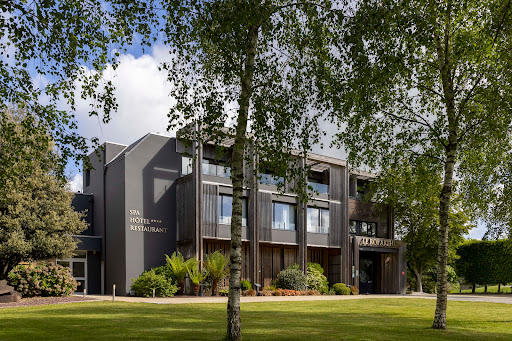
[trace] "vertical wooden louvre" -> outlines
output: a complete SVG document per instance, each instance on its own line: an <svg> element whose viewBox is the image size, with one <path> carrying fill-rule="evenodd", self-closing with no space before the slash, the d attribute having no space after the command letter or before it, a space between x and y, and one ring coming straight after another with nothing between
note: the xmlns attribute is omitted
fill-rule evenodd
<svg viewBox="0 0 512 341"><path fill-rule="evenodd" d="M272 235L271 236L272 224L272 193L260 192L258 194L259 211L258 209L258 220L260 232L260 240L267 241L271 241Z"/></svg>
<svg viewBox="0 0 512 341"><path fill-rule="evenodd" d="M342 231L343 215L344 217L343 211L342 204L330 202L329 205L329 224L330 222L329 231L329 246L334 247L340 247L342 240Z"/></svg>
<svg viewBox="0 0 512 341"><path fill-rule="evenodd" d="M187 241L192 242L195 235L195 197L194 184L189 177L186 182L181 179L177 182L177 187L176 191L177 195L177 241Z"/></svg>
<svg viewBox="0 0 512 341"><path fill-rule="evenodd" d="M219 228L218 224L219 218L218 206L219 194L219 189L217 185L203 184L203 208L202 206L203 216L204 236L211 237L217 237Z"/></svg>

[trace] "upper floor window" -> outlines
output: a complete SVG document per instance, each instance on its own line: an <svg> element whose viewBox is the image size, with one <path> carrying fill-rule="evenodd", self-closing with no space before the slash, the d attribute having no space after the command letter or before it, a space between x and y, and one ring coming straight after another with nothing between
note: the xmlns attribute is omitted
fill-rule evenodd
<svg viewBox="0 0 512 341"><path fill-rule="evenodd" d="M377 223L371 222L357 221L351 220L349 223L349 233L353 235L372 237L376 237L377 231Z"/></svg>
<svg viewBox="0 0 512 341"><path fill-rule="evenodd" d="M329 209L307 207L307 232L318 233L325 233L325 234L329 233Z"/></svg>
<svg viewBox="0 0 512 341"><path fill-rule="evenodd" d="M273 202L273 216L272 227L273 229L288 230L296 230L296 205L286 204L285 203Z"/></svg>
<svg viewBox="0 0 512 341"><path fill-rule="evenodd" d="M192 163L193 159L189 157L182 156L182 164L181 175L184 176L192 173L192 169L193 167Z"/></svg>
<svg viewBox="0 0 512 341"><path fill-rule="evenodd" d="M202 173L206 175L217 176L221 177L230 178L231 174L231 168L216 162L213 160L203 159L202 164Z"/></svg>
<svg viewBox="0 0 512 341"><path fill-rule="evenodd" d="M219 215L219 224L227 224L227 225L231 224L233 198L229 195L219 195L218 205L219 205L218 211ZM247 226L247 199L243 197L242 210L242 226Z"/></svg>
<svg viewBox="0 0 512 341"><path fill-rule="evenodd" d="M90 170L87 170L85 174L85 187L91 186L90 185Z"/></svg>
<svg viewBox="0 0 512 341"><path fill-rule="evenodd" d="M278 177L270 174L264 173L262 173L258 176L260 176L259 183L262 184L267 185L278 186L279 184L284 185L284 178L282 177Z"/></svg>

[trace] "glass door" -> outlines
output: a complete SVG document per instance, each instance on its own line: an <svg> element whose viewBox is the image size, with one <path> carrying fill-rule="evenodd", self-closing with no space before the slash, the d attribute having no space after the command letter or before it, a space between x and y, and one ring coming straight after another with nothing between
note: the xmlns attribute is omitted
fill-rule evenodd
<svg viewBox="0 0 512 341"><path fill-rule="evenodd" d="M359 264L360 269L359 270L359 288L361 295L366 293L373 294L374 292L374 268L373 259L361 258Z"/></svg>
<svg viewBox="0 0 512 341"><path fill-rule="evenodd" d="M57 264L71 268L71 273L75 279L78 283L76 292L82 293L87 287L87 255L86 251L75 251L75 256L71 259L61 260L57 260Z"/></svg>

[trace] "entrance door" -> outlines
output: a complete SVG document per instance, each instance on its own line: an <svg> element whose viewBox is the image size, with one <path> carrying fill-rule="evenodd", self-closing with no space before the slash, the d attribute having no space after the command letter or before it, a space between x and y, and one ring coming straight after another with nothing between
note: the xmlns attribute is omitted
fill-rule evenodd
<svg viewBox="0 0 512 341"><path fill-rule="evenodd" d="M71 273L75 279L78 283L76 292L83 292L87 287L87 256L85 251L75 251L75 255L72 259L62 260L57 260L57 264L67 267L71 268Z"/></svg>
<svg viewBox="0 0 512 341"><path fill-rule="evenodd" d="M359 288L361 295L366 293L373 294L374 292L374 280L375 282L374 273L374 260L370 258L360 258L359 265Z"/></svg>

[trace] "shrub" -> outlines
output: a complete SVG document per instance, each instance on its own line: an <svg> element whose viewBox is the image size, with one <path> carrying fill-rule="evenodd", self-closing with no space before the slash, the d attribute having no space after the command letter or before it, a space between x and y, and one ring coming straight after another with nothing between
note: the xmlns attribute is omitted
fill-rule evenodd
<svg viewBox="0 0 512 341"><path fill-rule="evenodd" d="M243 296L256 296L256 291L252 289L247 290L243 291Z"/></svg>
<svg viewBox="0 0 512 341"><path fill-rule="evenodd" d="M300 270L295 268L290 267L286 269L279 272L277 279L277 283L276 287L283 289L296 290L298 291L306 289L307 279L306 275Z"/></svg>
<svg viewBox="0 0 512 341"><path fill-rule="evenodd" d="M229 290L227 289L223 289L219 290L219 295L222 296L228 296L229 294Z"/></svg>
<svg viewBox="0 0 512 341"><path fill-rule="evenodd" d="M359 289L357 287L353 286L350 287L351 293L353 295L358 295L359 293Z"/></svg>
<svg viewBox="0 0 512 341"><path fill-rule="evenodd" d="M8 275L9 284L22 294L23 297L44 296L64 296L72 294L77 288L77 283L71 274L70 268L55 264L44 264L38 265L29 264L29 266L19 265L14 268Z"/></svg>
<svg viewBox="0 0 512 341"><path fill-rule="evenodd" d="M270 286L264 287L263 290L271 291L275 291L276 289L276 287L272 285Z"/></svg>
<svg viewBox="0 0 512 341"><path fill-rule="evenodd" d="M261 296L272 296L273 294L273 290L264 290L260 291Z"/></svg>
<svg viewBox="0 0 512 341"><path fill-rule="evenodd" d="M272 292L272 296L282 296L282 293L278 290L276 290Z"/></svg>
<svg viewBox="0 0 512 341"><path fill-rule="evenodd" d="M174 295L178 290L177 286L173 283L171 279L167 279L165 275L156 273L155 268L145 272L136 279L132 279L132 283L131 287L135 292L137 296L151 297L153 294L153 289L155 289L155 295L161 297L169 297Z"/></svg>
<svg viewBox="0 0 512 341"><path fill-rule="evenodd" d="M287 289L278 289L277 291L281 293L281 296L299 296L301 295L299 291L295 290Z"/></svg>
<svg viewBox="0 0 512 341"><path fill-rule="evenodd" d="M319 264L315 263L307 263L307 287L312 290L316 290L322 293L328 293L328 281L325 275L323 274L324 272L323 268Z"/></svg>
<svg viewBox="0 0 512 341"><path fill-rule="evenodd" d="M337 283L333 285L332 288L336 294L337 295L350 295L351 293L351 289L347 287L344 283Z"/></svg>
<svg viewBox="0 0 512 341"><path fill-rule="evenodd" d="M251 281L243 280L240 282L241 286L241 290L244 291L252 289L252 286L250 282Z"/></svg>

